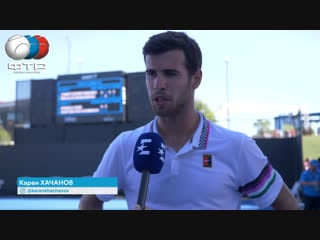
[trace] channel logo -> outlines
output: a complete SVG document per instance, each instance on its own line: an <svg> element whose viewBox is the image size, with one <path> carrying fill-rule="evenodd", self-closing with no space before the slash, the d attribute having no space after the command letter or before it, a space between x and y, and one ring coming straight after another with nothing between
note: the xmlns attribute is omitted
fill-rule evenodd
<svg viewBox="0 0 320 240"><path fill-rule="evenodd" d="M27 35L12 35L7 41L5 45L5 48L7 55L11 58L15 60L30 59L41 59L45 57L48 53L49 51L49 44L48 40L44 37L40 35L33 35L35 36Z"/></svg>

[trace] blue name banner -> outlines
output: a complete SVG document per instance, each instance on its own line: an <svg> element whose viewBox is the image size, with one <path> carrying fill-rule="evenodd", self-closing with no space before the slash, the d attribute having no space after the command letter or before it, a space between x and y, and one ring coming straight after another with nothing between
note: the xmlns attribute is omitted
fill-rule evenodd
<svg viewBox="0 0 320 240"><path fill-rule="evenodd" d="M63 195L71 195L94 194L118 194L118 185L117 178L105 178L83 177L17 177L17 194L20 195L52 195L56 194Z"/></svg>

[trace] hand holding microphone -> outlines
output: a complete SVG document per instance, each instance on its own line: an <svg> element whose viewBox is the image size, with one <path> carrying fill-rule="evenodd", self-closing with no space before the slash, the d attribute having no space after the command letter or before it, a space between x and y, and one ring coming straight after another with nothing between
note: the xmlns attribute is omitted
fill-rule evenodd
<svg viewBox="0 0 320 240"><path fill-rule="evenodd" d="M145 210L145 205L147 194L150 174L155 174L160 172L162 168L164 162L165 156L165 145L160 135L156 133L152 132L144 133L138 138L134 150L134 166L136 170L142 173L138 197L137 201L138 209Z"/></svg>

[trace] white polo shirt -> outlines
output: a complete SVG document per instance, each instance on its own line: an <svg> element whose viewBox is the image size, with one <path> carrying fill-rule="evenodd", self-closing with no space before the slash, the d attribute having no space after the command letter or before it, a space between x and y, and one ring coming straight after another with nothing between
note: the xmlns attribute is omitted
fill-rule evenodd
<svg viewBox="0 0 320 240"><path fill-rule="evenodd" d="M200 113L200 123L192 139L185 144L178 152L167 146L164 164L159 173L150 175L146 203L146 207L156 210L240 210L241 202L243 196L250 198L261 208L269 207L276 198L283 184L283 179L273 167L252 138L242 133L226 129L208 120ZM141 173L134 168L133 155L136 142L141 134L147 132L158 132L156 124L157 117L145 125L133 130L123 132L117 136L109 146L93 176L98 177L118 177L118 189L123 189L129 209L134 209L137 202L141 178ZM109 195L97 195L102 201L108 201L115 196Z"/></svg>

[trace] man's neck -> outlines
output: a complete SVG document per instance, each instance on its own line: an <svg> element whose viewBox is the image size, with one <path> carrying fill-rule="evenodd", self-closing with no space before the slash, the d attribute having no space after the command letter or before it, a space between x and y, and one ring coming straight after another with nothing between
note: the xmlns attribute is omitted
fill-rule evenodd
<svg viewBox="0 0 320 240"><path fill-rule="evenodd" d="M188 116L175 116L174 118L168 117L158 117L157 126L158 130L160 134L164 140L165 144L173 148L177 151L185 145L193 136L199 124L200 120L200 116L198 112L194 112Z"/></svg>

